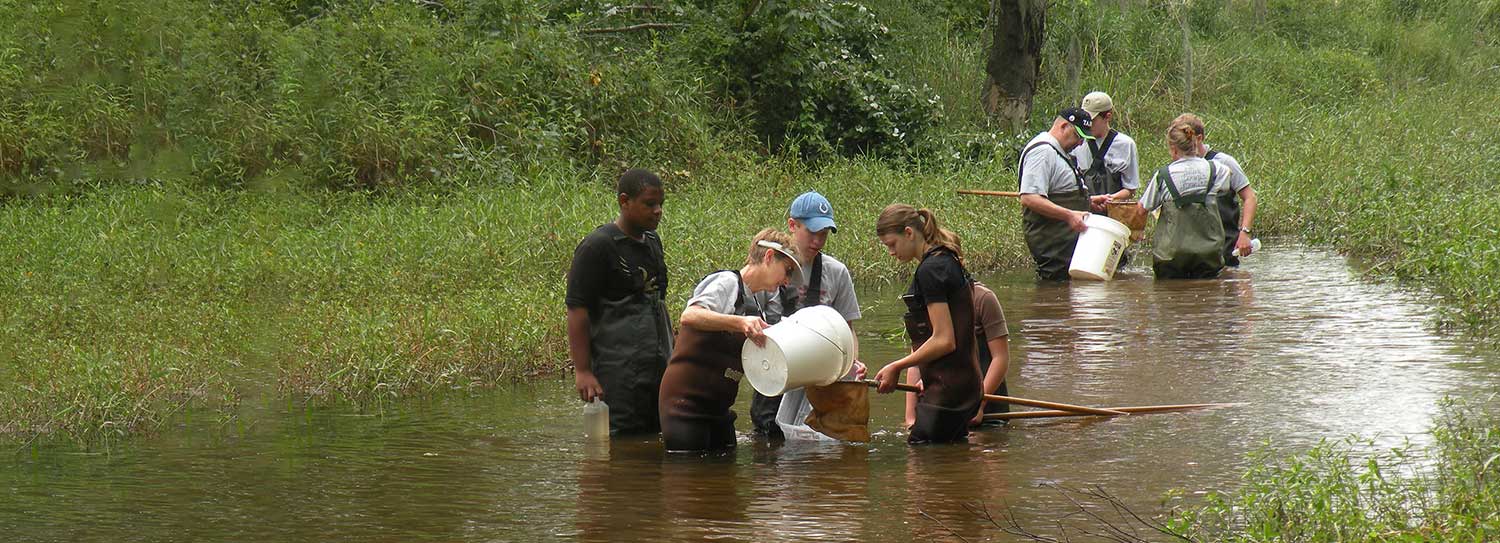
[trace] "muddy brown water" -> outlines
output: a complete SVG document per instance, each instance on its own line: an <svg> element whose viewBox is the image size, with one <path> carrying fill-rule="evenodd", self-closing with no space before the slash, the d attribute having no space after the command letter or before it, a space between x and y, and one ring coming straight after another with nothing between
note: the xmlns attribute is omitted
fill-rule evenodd
<svg viewBox="0 0 1500 543"><path fill-rule="evenodd" d="M235 423L191 419L157 434L103 447L29 446L0 459L0 531L8 541L685 541L718 540L886 541L1013 540L975 512L984 509L1042 532L1076 509L1053 485L1104 488L1137 511L1155 514L1164 503L1189 504L1209 490L1232 490L1247 467L1246 454L1263 447L1292 454L1325 439L1361 436L1383 447L1421 441L1443 395L1485 398L1500 382L1500 356L1433 332L1430 307L1424 295L1360 279L1345 259L1321 250L1269 246L1221 280L1156 282L1138 267L1110 284L1039 285L1024 274L987 277L1007 312L1012 340L1011 390L1013 395L1100 406L1243 401L1229 409L1108 419L1027 421L975 434L967 445L908 447L901 432L899 395L872 397L874 439L869 444L767 444L743 434L736 452L718 456L665 456L655 440L617 440L605 448L583 445L579 404L564 379L405 403L376 414L276 406L249 407ZM875 366L900 356L898 286L862 290L861 358Z"/></svg>

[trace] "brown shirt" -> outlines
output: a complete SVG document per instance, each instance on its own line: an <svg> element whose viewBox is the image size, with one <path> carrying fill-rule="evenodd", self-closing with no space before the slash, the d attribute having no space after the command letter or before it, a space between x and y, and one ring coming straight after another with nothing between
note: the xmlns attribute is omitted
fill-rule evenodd
<svg viewBox="0 0 1500 543"><path fill-rule="evenodd" d="M974 317L976 333L981 333L989 340L1009 335L1003 310L996 296L991 289L976 281L972 285L973 291Z"/></svg>

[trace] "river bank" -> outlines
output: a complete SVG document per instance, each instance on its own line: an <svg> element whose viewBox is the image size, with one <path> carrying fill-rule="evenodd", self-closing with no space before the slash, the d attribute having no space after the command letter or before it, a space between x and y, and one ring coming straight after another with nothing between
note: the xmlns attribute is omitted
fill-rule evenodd
<svg viewBox="0 0 1500 543"><path fill-rule="evenodd" d="M1499 357L1421 324L1433 314L1423 298L1386 283L1362 280L1346 260L1331 252L1267 238L1268 249L1224 280L1158 284L1139 266L1109 285L1038 285L1023 271L980 276L999 296L1012 331L1012 394L1106 406L1212 401L1237 402L1235 407L1104 420L1031 420L976 433L967 444L914 448L905 443L899 396L871 396L872 442L865 444L771 444L749 437L747 419L738 422L745 435L734 453L716 458L667 456L655 438L614 440L607 449L586 446L578 403L565 374L477 390L440 391L377 405L306 406L273 398L245 399L228 420L208 410L188 410L165 430L100 444L37 443L0 458L0 522L16 540L151 541L169 537L282 540L375 538L534 541L631 541L761 539L900 541L1009 538L975 511L982 507L1004 526L1006 514L1038 533L1049 533L1060 520L1094 530L1059 489L1101 487L1142 515L1194 508L1221 492L1232 506L1242 490L1265 506L1283 502L1296 520L1320 503L1314 498L1369 491L1333 485L1362 464L1339 464L1332 454L1294 463L1281 458L1355 435L1355 460L1411 442L1411 460L1447 448L1446 428L1482 431L1449 435L1466 457L1453 465L1495 471L1482 464L1495 447L1480 403L1457 412L1467 420L1445 418L1442 397L1482 397L1500 383ZM900 324L899 284L862 284L858 292L866 312L859 329L864 360L877 363L901 356L904 340L884 332ZM1382 462L1389 489L1413 467ZM1203 324L1231 307L1244 317L1220 327ZM1204 516L1203 535L1236 519ZM1384 331L1352 340L1346 331L1374 326ZM745 413L748 387L735 411ZM1270 478L1241 479L1252 470Z"/></svg>

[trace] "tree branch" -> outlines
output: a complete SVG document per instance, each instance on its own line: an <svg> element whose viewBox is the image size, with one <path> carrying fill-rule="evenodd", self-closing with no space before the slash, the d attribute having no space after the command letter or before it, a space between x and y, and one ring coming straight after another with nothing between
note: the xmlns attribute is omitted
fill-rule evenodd
<svg viewBox="0 0 1500 543"><path fill-rule="evenodd" d="M581 34L600 34L629 32L645 30L667 29L672 28L688 26L680 23L642 23L639 24L621 27L616 27L581 29L577 32Z"/></svg>

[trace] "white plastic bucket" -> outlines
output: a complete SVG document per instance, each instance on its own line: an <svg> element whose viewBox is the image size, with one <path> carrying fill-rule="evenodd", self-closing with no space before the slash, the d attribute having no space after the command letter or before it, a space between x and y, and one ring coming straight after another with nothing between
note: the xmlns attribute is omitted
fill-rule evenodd
<svg viewBox="0 0 1500 543"><path fill-rule="evenodd" d="M1069 274L1071 278L1106 281L1112 279L1120 258L1128 244L1130 230L1126 225L1103 215L1090 214L1085 222L1087 228L1079 237L1070 265Z"/></svg>
<svg viewBox="0 0 1500 543"><path fill-rule="evenodd" d="M766 396L780 395L786 391L810 385L824 385L834 382L853 368L854 339L847 323L839 312L828 306L814 306L801 310L764 330L766 341L763 347L747 339L742 350L742 361L744 373L755 390Z"/></svg>

